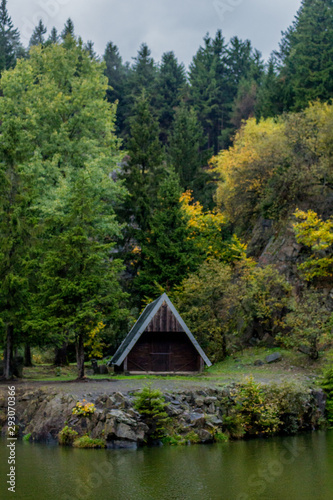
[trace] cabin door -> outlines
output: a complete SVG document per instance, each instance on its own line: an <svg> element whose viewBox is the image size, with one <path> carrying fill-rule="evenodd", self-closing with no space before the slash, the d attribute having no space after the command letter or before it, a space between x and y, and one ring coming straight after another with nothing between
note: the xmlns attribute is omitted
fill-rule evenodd
<svg viewBox="0 0 333 500"><path fill-rule="evenodd" d="M151 356L151 361L152 371L161 372L165 372L170 371L170 342L166 340L157 339L153 339L152 343Z"/></svg>

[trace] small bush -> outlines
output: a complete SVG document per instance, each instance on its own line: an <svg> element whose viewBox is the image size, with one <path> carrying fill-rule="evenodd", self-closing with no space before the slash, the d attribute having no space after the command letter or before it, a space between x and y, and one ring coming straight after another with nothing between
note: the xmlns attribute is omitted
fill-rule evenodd
<svg viewBox="0 0 333 500"><path fill-rule="evenodd" d="M227 406L227 413L223 420L223 426L225 431L233 438L239 438L245 435L273 435L278 432L280 423L278 407L275 401L269 401L262 386L254 381L253 378L248 378L245 382L237 387L230 393L230 397L226 398Z"/></svg>
<svg viewBox="0 0 333 500"><path fill-rule="evenodd" d="M23 441L28 442L29 442L31 437L31 433L29 433L23 436Z"/></svg>
<svg viewBox="0 0 333 500"><path fill-rule="evenodd" d="M78 434L76 431L66 425L63 429L59 432L58 439L60 445L71 446L76 438L77 438Z"/></svg>
<svg viewBox="0 0 333 500"><path fill-rule="evenodd" d="M75 407L72 410L72 414L75 415L84 417L88 417L95 413L95 409L96 409L94 404L92 403L87 403L85 399L83 399L83 402L77 402Z"/></svg>
<svg viewBox="0 0 333 500"><path fill-rule="evenodd" d="M134 408L139 412L149 429L148 436L148 440L154 440L163 438L166 434L166 426L169 420L167 413L165 411L166 403L161 391L152 389L151 385L147 385L136 395L135 399Z"/></svg>
<svg viewBox="0 0 333 500"><path fill-rule="evenodd" d="M89 449L96 448L105 448L106 446L105 442L103 440L99 439L93 439L88 436L89 435L85 435L79 438L78 438L74 441L73 446L77 448L91 448Z"/></svg>
<svg viewBox="0 0 333 500"><path fill-rule="evenodd" d="M214 441L218 443L227 442L228 440L228 436L222 432L218 431L214 434Z"/></svg>

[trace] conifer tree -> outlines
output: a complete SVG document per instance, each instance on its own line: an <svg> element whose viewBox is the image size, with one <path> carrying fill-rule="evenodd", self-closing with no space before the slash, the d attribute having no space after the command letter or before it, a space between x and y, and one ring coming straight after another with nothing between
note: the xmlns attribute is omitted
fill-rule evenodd
<svg viewBox="0 0 333 500"><path fill-rule="evenodd" d="M8 13L7 8L7 0L1 0L0 9L0 73L5 70L14 67L16 62L16 58L18 54L22 49L20 42L20 37L18 29L14 28L12 20Z"/></svg>
<svg viewBox="0 0 333 500"><path fill-rule="evenodd" d="M47 29L44 25L41 19L40 20L38 24L35 28L30 39L29 43L29 47L37 45L44 45L45 43L45 35L47 31Z"/></svg>
<svg viewBox="0 0 333 500"><path fill-rule="evenodd" d="M108 79L109 87L107 91L107 98L111 104L118 100L117 111L117 117L116 121L117 125L117 129L120 134L124 129L124 123L127 112L126 105L126 100L128 88L127 84L129 69L124 65L117 46L111 42L109 42L106 47L104 55L104 60L106 64L105 74Z"/></svg>
<svg viewBox="0 0 333 500"><path fill-rule="evenodd" d="M142 266L135 281L135 286L139 291L141 297L155 298L160 294L161 290L170 291L174 286L179 284L198 264L198 256L193 242L190 238L190 230L187 225L186 217L181 207L180 198L181 191L177 174L172 169L161 183L158 191L156 207L150 223L150 228L142 245Z"/></svg>
<svg viewBox="0 0 333 500"><path fill-rule="evenodd" d="M123 175L125 180L125 184L130 194L130 199L125 207L127 221L130 214L134 223L139 229L137 236L140 241L140 234L144 234L148 228L151 214L155 203L158 186L163 170L163 155L162 148L159 138L159 127L157 119L153 115L149 100L144 91L136 100L132 116L130 120L130 135L127 146L129 159Z"/></svg>
<svg viewBox="0 0 333 500"><path fill-rule="evenodd" d="M54 26L51 31L50 35L47 41L49 45L50 44L55 44L59 42L59 36L56 28Z"/></svg>
<svg viewBox="0 0 333 500"><path fill-rule="evenodd" d="M207 177L204 173L203 168L208 160L207 155L201 151L201 147L204 141L202 128L198 121L196 114L193 108L188 107L185 103L181 103L176 112L174 122L172 126L168 149L168 161L174 168L179 177L182 191L193 190L195 198L202 200L205 196L205 181L207 181Z"/></svg>
<svg viewBox="0 0 333 500"><path fill-rule="evenodd" d="M300 110L307 106L309 102L318 99L326 101L333 97L333 4L332 0L303 0L293 24L284 34L280 47L279 55L281 67L280 78L284 83L283 110Z"/></svg>
<svg viewBox="0 0 333 500"><path fill-rule="evenodd" d="M64 42L69 35L71 38L75 38L74 24L71 18L68 18L61 33L61 37Z"/></svg>
<svg viewBox="0 0 333 500"><path fill-rule="evenodd" d="M180 104L182 95L184 92L186 84L186 74L184 64L179 64L173 52L163 53L160 68L156 82L156 90L154 102L158 113L161 130L161 138L163 143L166 143L174 116L176 107Z"/></svg>

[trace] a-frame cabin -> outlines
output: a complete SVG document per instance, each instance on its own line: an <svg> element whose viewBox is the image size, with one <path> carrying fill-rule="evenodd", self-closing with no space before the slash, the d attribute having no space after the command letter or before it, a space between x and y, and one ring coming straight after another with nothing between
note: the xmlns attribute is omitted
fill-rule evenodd
<svg viewBox="0 0 333 500"><path fill-rule="evenodd" d="M186 325L165 292L162 296L147 306L111 360L111 364L115 366L115 371L134 373L158 373L162 374L173 373L184 374L201 372L205 364L211 367L211 363Z"/></svg>

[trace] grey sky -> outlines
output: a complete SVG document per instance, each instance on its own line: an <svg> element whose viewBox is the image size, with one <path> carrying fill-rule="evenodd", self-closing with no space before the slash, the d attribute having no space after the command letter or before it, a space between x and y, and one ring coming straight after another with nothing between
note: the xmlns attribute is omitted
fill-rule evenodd
<svg viewBox="0 0 333 500"><path fill-rule="evenodd" d="M95 49L99 54L103 54L107 41L112 41L118 46L124 61L130 61L136 54L141 43L146 42L151 49L155 59L159 61L163 52L173 50L180 61L188 65L199 47L206 32L212 35L220 28L227 40L235 34L243 39L250 39L254 47L261 51L266 60L272 51L277 48L282 32L291 24L302 0L215 0L63 0L8 0L7 6L15 25L20 31L23 44L27 45L34 25L42 18L44 23L49 29L55 25L60 32L68 16L74 21L76 34L81 35L85 42L90 39L95 43Z"/></svg>

